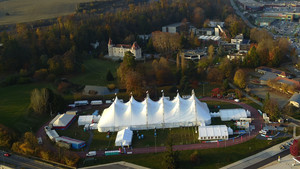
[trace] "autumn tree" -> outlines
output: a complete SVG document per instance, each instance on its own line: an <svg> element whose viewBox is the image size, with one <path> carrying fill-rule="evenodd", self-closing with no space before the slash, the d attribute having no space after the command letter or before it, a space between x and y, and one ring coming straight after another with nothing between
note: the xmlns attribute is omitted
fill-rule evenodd
<svg viewBox="0 0 300 169"><path fill-rule="evenodd" d="M213 45L210 45L208 49L208 58L211 63L213 62L214 56L214 50L215 50Z"/></svg>
<svg viewBox="0 0 300 169"><path fill-rule="evenodd" d="M256 50L255 46L252 46L250 50L249 50L244 62L245 62L245 65L249 67L254 68L258 66L259 66L260 62L260 60L256 51Z"/></svg>
<svg viewBox="0 0 300 169"><path fill-rule="evenodd" d="M193 16L193 22L195 26L195 27L199 28L202 27L203 23L204 23L205 15L204 11L201 7L197 7L194 9Z"/></svg>
<svg viewBox="0 0 300 169"><path fill-rule="evenodd" d="M126 51L123 59L123 62L122 62L117 70L117 75L120 81L121 85L124 85L126 82L126 75L127 75L129 71L134 71L136 66L136 63L134 55L129 51L127 53Z"/></svg>
<svg viewBox="0 0 300 169"><path fill-rule="evenodd" d="M31 92L30 103L30 107L34 112L38 114L53 113L63 109L65 105L65 101L61 96L56 94L52 92L52 90L45 88L44 88L40 90L39 89L35 89Z"/></svg>
<svg viewBox="0 0 300 169"><path fill-rule="evenodd" d="M269 116L272 121L277 121L277 120L280 116L280 109L277 102L271 99L266 99L264 103L263 109L264 107L264 112L266 112L268 116Z"/></svg>
<svg viewBox="0 0 300 169"><path fill-rule="evenodd" d="M155 72L156 80L158 85L164 85L173 83L173 77L174 77L169 65L169 64L166 58L162 57L158 60L160 61L155 60L152 62L152 66Z"/></svg>
<svg viewBox="0 0 300 169"><path fill-rule="evenodd" d="M233 66L228 58L223 58L219 66L219 68L226 78L232 78Z"/></svg>
<svg viewBox="0 0 300 169"><path fill-rule="evenodd" d="M246 74L242 69L238 69L235 73L234 78L234 85L235 83L238 87L242 88L245 88L246 86Z"/></svg>
<svg viewBox="0 0 300 169"><path fill-rule="evenodd" d="M162 53L170 53L174 52L179 49L180 49L181 45L180 35L176 33L177 34L172 34L167 32L163 32L157 31L152 33L152 39L153 45L156 51Z"/></svg>
<svg viewBox="0 0 300 169"><path fill-rule="evenodd" d="M162 162L163 162L163 165L165 169L174 169L179 168L178 161L179 163L179 153L178 151L174 151L173 148L173 137L171 133L168 137L166 145L166 151L164 155L164 158Z"/></svg>
<svg viewBox="0 0 300 169"><path fill-rule="evenodd" d="M223 80L224 76L223 72L222 72L217 68L210 68L209 70L208 68L207 80L208 80L212 82L216 82L221 83Z"/></svg>
<svg viewBox="0 0 300 169"><path fill-rule="evenodd" d="M0 125L0 147L3 147L10 148L13 142L16 138L16 135L12 130L5 126L1 124Z"/></svg>

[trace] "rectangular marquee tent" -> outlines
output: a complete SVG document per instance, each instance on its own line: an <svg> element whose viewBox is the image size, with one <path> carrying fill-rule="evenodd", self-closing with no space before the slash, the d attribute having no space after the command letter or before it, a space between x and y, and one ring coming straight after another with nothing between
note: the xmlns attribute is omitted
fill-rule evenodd
<svg viewBox="0 0 300 169"><path fill-rule="evenodd" d="M52 127L55 129L63 129L63 130L67 128L74 120L76 116L77 115L69 114L58 114L60 115L56 115L58 116L54 118L57 119L53 122Z"/></svg>
<svg viewBox="0 0 300 169"><path fill-rule="evenodd" d="M220 117L222 121L239 120L241 119L239 118L246 118L251 116L249 111L244 109L240 109L242 108L238 109L220 109L219 111Z"/></svg>
<svg viewBox="0 0 300 169"><path fill-rule="evenodd" d="M84 116L79 116L78 121L78 126L89 124L95 123L99 123L98 122L100 118L100 115L96 116L94 115L82 115Z"/></svg>
<svg viewBox="0 0 300 169"><path fill-rule="evenodd" d="M207 104L203 103L198 100L193 92L192 96L188 99L184 99L179 96L179 93L171 102L163 96L159 101L153 101L150 99L148 94L143 102L138 102L131 96L130 100L126 103L120 102L117 97L114 100L110 107L104 110L101 118L98 123L98 131L101 132L114 131L118 131L128 127L132 130L138 130L160 128L171 128L183 126L210 125L211 121L211 118Z"/></svg>
<svg viewBox="0 0 300 169"><path fill-rule="evenodd" d="M133 133L134 132L127 128L125 129L124 129L118 132L116 138L115 142L115 146L130 146L132 142Z"/></svg>
<svg viewBox="0 0 300 169"><path fill-rule="evenodd" d="M198 140L216 140L223 139L228 140L229 134L228 129L226 125L213 125L209 126L198 126L199 134Z"/></svg>

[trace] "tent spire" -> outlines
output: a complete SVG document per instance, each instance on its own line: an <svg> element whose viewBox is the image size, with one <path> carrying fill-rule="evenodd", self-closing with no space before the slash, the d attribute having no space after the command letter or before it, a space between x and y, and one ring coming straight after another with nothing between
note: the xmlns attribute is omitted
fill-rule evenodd
<svg viewBox="0 0 300 169"><path fill-rule="evenodd" d="M149 98L149 93L147 89L146 94L146 98Z"/></svg>
<svg viewBox="0 0 300 169"><path fill-rule="evenodd" d="M162 96L163 98L164 96L164 90L161 90Z"/></svg>
<svg viewBox="0 0 300 169"><path fill-rule="evenodd" d="M192 89L192 95L195 95L194 89Z"/></svg>

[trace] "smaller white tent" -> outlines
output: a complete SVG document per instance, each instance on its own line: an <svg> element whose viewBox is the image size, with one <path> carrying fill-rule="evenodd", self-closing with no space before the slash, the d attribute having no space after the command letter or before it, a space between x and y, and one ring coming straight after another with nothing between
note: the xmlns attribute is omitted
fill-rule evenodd
<svg viewBox="0 0 300 169"><path fill-rule="evenodd" d="M247 114L251 114L249 113L251 112L247 113L245 109L237 108L239 109L220 109L219 111L220 117L222 121L238 120L240 120L240 118L247 118Z"/></svg>
<svg viewBox="0 0 300 169"><path fill-rule="evenodd" d="M100 117L100 115L97 116L93 115L82 115L84 116L79 116L78 121L78 126L89 124L96 123L99 121Z"/></svg>
<svg viewBox="0 0 300 169"><path fill-rule="evenodd" d="M55 139L59 137L58 133L54 130L46 130L45 129L46 133L50 139L50 140L55 141Z"/></svg>
<svg viewBox="0 0 300 169"><path fill-rule="evenodd" d="M58 129L63 129L67 128L76 116L77 115L67 114L61 114L56 117L55 118L56 120L54 121L52 125L53 125L53 128Z"/></svg>
<svg viewBox="0 0 300 169"><path fill-rule="evenodd" d="M117 136L115 142L115 146L127 146L131 145L133 135L133 131L129 130L131 129L126 128L122 130L117 133Z"/></svg>
<svg viewBox="0 0 300 169"><path fill-rule="evenodd" d="M198 127L199 133L198 131L199 135L198 140L216 140L223 139L228 140L228 136L229 134L228 129L226 125L213 125L209 126L200 126Z"/></svg>

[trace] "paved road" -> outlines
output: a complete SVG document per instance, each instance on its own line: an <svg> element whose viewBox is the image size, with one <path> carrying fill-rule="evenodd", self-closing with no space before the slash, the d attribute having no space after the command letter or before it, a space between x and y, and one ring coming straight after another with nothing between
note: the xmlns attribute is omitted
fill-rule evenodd
<svg viewBox="0 0 300 169"><path fill-rule="evenodd" d="M1 152L1 159L0 157L1 164L9 164L14 166L14 168L22 168L39 169L50 169L59 168L54 166L53 166L49 164L41 162L27 158L22 157L17 155L12 154L12 156L8 157L4 157L3 154L2 150Z"/></svg>
<svg viewBox="0 0 300 169"><path fill-rule="evenodd" d="M233 0L230 0L231 5L235 10L237 15L239 15L250 28L254 28L257 26L255 26L249 22L249 21L238 8L234 2Z"/></svg>
<svg viewBox="0 0 300 169"><path fill-rule="evenodd" d="M290 150L288 149L278 154L264 160L257 163L246 168L244 169L256 169L260 167L264 166L274 161L277 161L278 160L278 156L282 157L281 158L290 154Z"/></svg>

